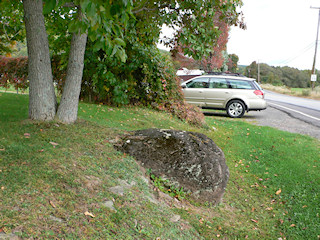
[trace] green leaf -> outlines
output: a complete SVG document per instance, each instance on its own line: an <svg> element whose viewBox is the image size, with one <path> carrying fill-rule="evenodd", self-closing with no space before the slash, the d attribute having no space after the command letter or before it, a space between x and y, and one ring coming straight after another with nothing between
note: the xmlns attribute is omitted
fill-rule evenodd
<svg viewBox="0 0 320 240"><path fill-rule="evenodd" d="M81 8L83 11L87 11L86 10L90 2L90 0L82 0L80 3Z"/></svg>
<svg viewBox="0 0 320 240"><path fill-rule="evenodd" d="M91 41L93 42L97 39L97 35L95 34L91 34L88 36Z"/></svg>
<svg viewBox="0 0 320 240"><path fill-rule="evenodd" d="M97 40L93 47L94 51L98 51L99 50L103 47L103 43L102 42L98 40L98 42Z"/></svg>
<svg viewBox="0 0 320 240"><path fill-rule="evenodd" d="M118 57L120 58L121 62L126 62L127 57L126 53L124 49L119 49L117 53Z"/></svg>
<svg viewBox="0 0 320 240"><path fill-rule="evenodd" d="M110 54L111 57L115 55L118 50L118 46L116 44L113 48L111 55Z"/></svg>
<svg viewBox="0 0 320 240"><path fill-rule="evenodd" d="M126 44L124 40L120 38L116 38L115 40L114 38L115 43L123 47L127 46L126 45Z"/></svg>
<svg viewBox="0 0 320 240"><path fill-rule="evenodd" d="M71 21L68 27L69 31L72 33L76 32L78 30L78 26L76 21Z"/></svg>
<svg viewBox="0 0 320 240"><path fill-rule="evenodd" d="M46 0L44 5L43 12L44 15L48 14L55 8L56 4L56 0Z"/></svg>
<svg viewBox="0 0 320 240"><path fill-rule="evenodd" d="M110 56L112 52L113 48L111 44L108 42L107 42L105 47L105 51L108 56Z"/></svg>
<svg viewBox="0 0 320 240"><path fill-rule="evenodd" d="M96 16L97 11L96 6L94 3L90 2L87 7L86 12L88 17L92 17L92 18Z"/></svg>

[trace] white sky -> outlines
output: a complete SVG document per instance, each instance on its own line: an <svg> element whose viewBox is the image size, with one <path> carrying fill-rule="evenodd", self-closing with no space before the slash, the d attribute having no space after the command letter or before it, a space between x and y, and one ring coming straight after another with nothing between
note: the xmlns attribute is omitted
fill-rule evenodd
<svg viewBox="0 0 320 240"><path fill-rule="evenodd" d="M272 66L288 66L303 69L311 69L315 50L315 43L316 39L319 10L310 8L310 6L316 7L320 7L320 0L243 0L244 6L240 9L244 14L247 30L243 30L238 28L233 27L229 34L229 41L227 45L227 49L229 54L233 53L239 55L239 65L248 65L255 61L262 63L266 63ZM320 69L320 49L318 49L316 68Z"/></svg>

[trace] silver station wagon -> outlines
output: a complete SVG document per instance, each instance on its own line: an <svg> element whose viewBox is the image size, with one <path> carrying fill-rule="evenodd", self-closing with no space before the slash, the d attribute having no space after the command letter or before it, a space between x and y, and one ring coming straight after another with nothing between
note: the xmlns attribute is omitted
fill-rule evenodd
<svg viewBox="0 0 320 240"><path fill-rule="evenodd" d="M189 103L204 108L226 110L228 116L235 118L239 118L243 116L246 111L259 111L267 108L267 104L264 98L264 93L262 89L258 84L255 79L246 77L221 74L222 75L204 75L193 78L181 84L184 94L185 100Z"/></svg>

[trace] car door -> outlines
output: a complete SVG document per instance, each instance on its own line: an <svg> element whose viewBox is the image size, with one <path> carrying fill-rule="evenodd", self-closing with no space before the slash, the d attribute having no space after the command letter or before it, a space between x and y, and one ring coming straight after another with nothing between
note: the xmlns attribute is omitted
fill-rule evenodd
<svg viewBox="0 0 320 240"><path fill-rule="evenodd" d="M209 82L209 78L207 77L200 77L190 81L185 84L187 86L183 89L185 100L189 103L198 106L205 106L205 92L208 88Z"/></svg>
<svg viewBox="0 0 320 240"><path fill-rule="evenodd" d="M208 91L207 89L206 93L206 97L205 95L206 101L206 106L208 107L219 108L223 108L226 106L224 106L226 101L229 97L230 93L230 89L228 88L228 84L225 78L219 77L211 77L210 79Z"/></svg>

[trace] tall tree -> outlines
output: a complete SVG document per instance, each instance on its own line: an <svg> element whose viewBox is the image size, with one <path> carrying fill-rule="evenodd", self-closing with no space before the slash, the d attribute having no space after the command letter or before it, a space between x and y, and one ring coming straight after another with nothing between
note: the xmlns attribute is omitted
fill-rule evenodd
<svg viewBox="0 0 320 240"><path fill-rule="evenodd" d="M228 8L227 1L222 1L212 5L212 9L207 12L201 12L200 18L205 17L205 20L201 19L201 24L199 29L194 29L188 38L191 40L177 41L172 52L173 57L175 58L185 53L192 57L189 62L195 61L195 59L199 59L197 62L201 69L207 72L217 71L225 69L228 59L226 55L226 45L228 41L229 31L231 25L238 25L242 28L246 28L242 20L236 17L242 15L235 12L232 13L232 8L230 8L230 12L224 12L224 7ZM208 35L215 36L208 38L202 37ZM188 24L184 24L184 28L188 27ZM229 15L233 16L231 19ZM180 30L178 36L182 30Z"/></svg>
<svg viewBox="0 0 320 240"><path fill-rule="evenodd" d="M207 72L211 72L219 70L223 68L223 65L225 61L224 54L223 54L226 50L226 45L228 41L229 31L229 27L226 22L220 20L220 15L218 12L217 14L213 19L213 27L216 27L219 31L219 37L212 42L211 50L208 57L204 56L200 61L200 64L201 68Z"/></svg>
<svg viewBox="0 0 320 240"><path fill-rule="evenodd" d="M56 112L56 98L53 83L52 71L51 66L49 48L48 38L46 33L45 24L43 13L43 4L42 0L23 0L24 16L27 38L28 55L29 59L28 64L28 78L30 82L29 89L29 117L34 120L49 121L54 119Z"/></svg>
<svg viewBox="0 0 320 240"><path fill-rule="evenodd" d="M167 37L162 42L173 49L178 45L181 49L184 55L192 56L196 60L202 59L204 56L208 56L212 52L212 48L217 45L217 41L220 33L218 23L226 23L228 26L237 25L244 28L244 24L241 18L239 19L240 13L238 13L236 8L242 5L242 0L223 0L219 1L213 0L200 1L188 0L160 0L156 1L140 0L135 0L133 12L139 21L149 23L144 27L148 30L146 34L140 34L145 38L154 39L158 40L160 30L163 23L176 30L173 37Z"/></svg>
<svg viewBox="0 0 320 240"><path fill-rule="evenodd" d="M66 81L63 92L60 104L57 113L57 119L62 122L67 123L71 123L75 122L77 118L79 98L81 88L81 84L83 72L85 47L87 39L87 33L81 33L79 30L78 33L74 33L71 41L71 45L68 64Z"/></svg>

